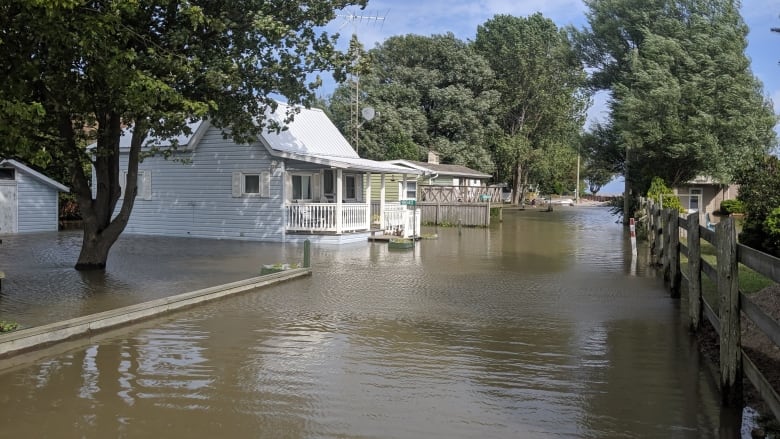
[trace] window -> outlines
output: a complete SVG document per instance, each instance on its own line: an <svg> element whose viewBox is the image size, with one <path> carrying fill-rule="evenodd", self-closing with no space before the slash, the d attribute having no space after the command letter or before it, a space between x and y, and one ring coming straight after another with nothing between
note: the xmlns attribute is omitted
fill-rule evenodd
<svg viewBox="0 0 780 439"><path fill-rule="evenodd" d="M333 170L325 170L323 173L323 191L324 195L331 199L334 198L335 193L334 186L334 174Z"/></svg>
<svg viewBox="0 0 780 439"><path fill-rule="evenodd" d="M244 174L244 186L243 193L248 194L260 194L260 175L256 174Z"/></svg>
<svg viewBox="0 0 780 439"><path fill-rule="evenodd" d="M700 207L699 208L699 203L702 193L702 189L696 188L697 189L691 188L689 192L690 196L689 197L689 211L698 211Z"/></svg>
<svg viewBox="0 0 780 439"><path fill-rule="evenodd" d="M147 170L139 170L137 177L136 198L141 198L145 200L150 200L152 196L151 187L151 171ZM120 179L121 197L124 198L127 179L127 171L123 170L120 174Z"/></svg>
<svg viewBox="0 0 780 439"><path fill-rule="evenodd" d="M0 180L15 180L15 169L13 168L0 168Z"/></svg>
<svg viewBox="0 0 780 439"><path fill-rule="evenodd" d="M311 186L311 175L292 175L292 200L312 199Z"/></svg>
<svg viewBox="0 0 780 439"><path fill-rule="evenodd" d="M355 175L345 175L345 199L352 200L356 199L356 180Z"/></svg>
<svg viewBox="0 0 780 439"><path fill-rule="evenodd" d="M416 199L417 186L417 182L415 181L406 181L406 186L403 190L404 195L405 199ZM402 185L403 187L403 183L402 181Z"/></svg>
<svg viewBox="0 0 780 439"><path fill-rule="evenodd" d="M232 197L253 196L270 197L270 182L271 172L256 172L246 171L248 172L235 171L232 175Z"/></svg>

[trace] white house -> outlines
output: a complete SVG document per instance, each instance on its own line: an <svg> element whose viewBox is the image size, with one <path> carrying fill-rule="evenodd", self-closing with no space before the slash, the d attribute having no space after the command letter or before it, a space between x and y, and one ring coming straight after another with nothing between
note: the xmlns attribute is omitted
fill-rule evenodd
<svg viewBox="0 0 780 439"><path fill-rule="evenodd" d="M371 174L397 173L401 171L412 174L420 173L377 161L361 159L336 127L320 109L301 109L286 130L276 133L263 132L258 141L248 145L240 145L224 137L221 130L204 121L192 125L192 135L179 137L177 151L168 160L158 156L147 158L139 165L137 198L127 227L126 233L285 242L308 239L315 243L342 243L368 240L371 226L371 200L366 194L371 192ZM405 205L382 202L382 227L411 229ZM124 134L120 146L120 169L126 170L130 132ZM281 122L287 107L281 103L276 112L266 115Z"/></svg>
<svg viewBox="0 0 780 439"><path fill-rule="evenodd" d="M59 201L59 192L70 192L67 187L16 160L0 160L0 235L30 232L53 231L58 231Z"/></svg>

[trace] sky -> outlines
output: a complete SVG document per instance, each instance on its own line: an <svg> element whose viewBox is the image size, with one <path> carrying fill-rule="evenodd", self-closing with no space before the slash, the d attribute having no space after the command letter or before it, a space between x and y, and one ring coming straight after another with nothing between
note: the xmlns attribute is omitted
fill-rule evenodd
<svg viewBox="0 0 780 439"><path fill-rule="evenodd" d="M351 34L355 33L368 50L393 35L419 34L427 36L451 32L461 40L474 40L478 26L498 14L525 16L538 12L551 19L560 27L571 25L581 29L587 24L585 16L586 8L581 0L369 0L366 9L350 8L339 12L339 16L326 27L327 32L340 34L340 48L345 51ZM775 114L780 112L780 33L770 32L771 27L780 27L780 0L744 0L741 10L742 16L749 28L747 55L750 59L753 72L764 85L764 94L774 102ZM589 112L588 123L604 119L606 97L602 94L596 96ZM334 81L325 74L321 94L330 95L335 87ZM602 189L602 193L617 193L622 191L622 183L615 182ZM347 19L348 15L379 18L375 19Z"/></svg>

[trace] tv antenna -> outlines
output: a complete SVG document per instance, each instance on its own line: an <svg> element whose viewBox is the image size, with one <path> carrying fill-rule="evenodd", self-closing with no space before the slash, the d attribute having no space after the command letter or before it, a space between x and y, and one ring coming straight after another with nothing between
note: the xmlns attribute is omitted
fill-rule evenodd
<svg viewBox="0 0 780 439"><path fill-rule="evenodd" d="M350 126L352 134L352 143L355 147L355 151L359 153L359 134L360 128L365 121L369 121L380 114L371 107L364 107L361 112L360 101L360 74L359 70L360 54L362 47L356 47L355 59L352 60L354 68L350 73L348 80L350 84ZM382 16L366 14L358 14L352 12L345 14L337 14L337 17L343 18L344 21L339 28L339 30L349 24L353 26L353 39L359 43L357 36L357 24L370 23L379 23L384 24L386 14Z"/></svg>

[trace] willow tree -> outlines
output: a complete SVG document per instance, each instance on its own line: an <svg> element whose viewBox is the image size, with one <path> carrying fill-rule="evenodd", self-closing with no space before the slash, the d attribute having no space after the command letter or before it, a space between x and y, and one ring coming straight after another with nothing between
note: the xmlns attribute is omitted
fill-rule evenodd
<svg viewBox="0 0 780 439"><path fill-rule="evenodd" d="M322 0L286 2L260 0L232 1L169 0L105 1L62 0L52 2L30 0L7 0L0 5L0 116L0 155L31 157L46 155L66 161L84 220L84 237L76 269L104 269L111 247L124 229L132 211L134 196L125 196L120 206L119 161L119 140L123 132L132 128L126 191L135 194L138 162L149 139L171 139L187 131L188 122L207 118L238 142L251 141L266 125L263 118L266 108L275 106L271 94L284 95L292 104L309 104L319 81L308 81L313 73L336 68L345 60L334 48L335 39L315 30L334 18L335 10L352 5L365 5L366 0ZM84 166L85 161L92 164L96 184L93 189ZM92 135L97 146L87 151L84 137Z"/></svg>
<svg viewBox="0 0 780 439"><path fill-rule="evenodd" d="M564 31L560 29L549 19L538 13L527 17L498 15L478 27L474 47L489 63L495 75L495 88L501 96L498 108L498 119L504 134L495 142L494 155L496 162L506 165L514 184L513 203L519 203L522 199L530 177L544 173L544 169L561 169L561 163L553 161L558 157L573 157L565 151L575 145L582 125L589 100L583 89L586 75ZM573 167L574 159L568 162Z"/></svg>
<svg viewBox="0 0 780 439"><path fill-rule="evenodd" d="M587 0L589 28L575 34L583 59L594 71L592 78L594 86L611 92L609 128L615 131L611 136L623 153L614 156L615 145L604 145L621 164L614 164L628 174L628 181L635 193L644 193L654 176L659 176L671 187L700 175L710 176L724 183L732 182L737 171L747 162L761 159L775 144L774 126L776 122L770 103L764 96L762 86L750 69L750 62L745 53L748 29L739 13L739 1L732 0Z"/></svg>

